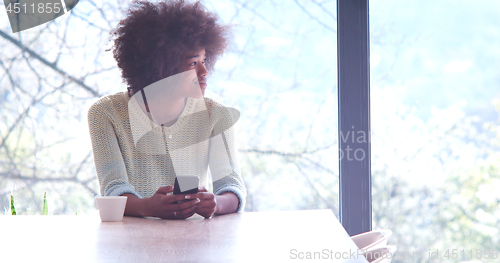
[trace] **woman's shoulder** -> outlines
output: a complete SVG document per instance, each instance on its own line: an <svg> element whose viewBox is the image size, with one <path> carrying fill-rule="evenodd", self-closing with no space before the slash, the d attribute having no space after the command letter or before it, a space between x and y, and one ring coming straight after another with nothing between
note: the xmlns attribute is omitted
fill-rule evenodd
<svg viewBox="0 0 500 263"><path fill-rule="evenodd" d="M113 107L114 105L119 104L127 103L128 101L128 96L127 92L118 92L114 94L109 95L99 98L97 101L92 104L91 108L92 108Z"/></svg>
<svg viewBox="0 0 500 263"><path fill-rule="evenodd" d="M223 103L217 100L210 98L205 98L204 97L206 106L212 116L216 117L216 119L222 119L233 123L233 124L238 120L240 116L240 112L237 109L227 106Z"/></svg>
<svg viewBox="0 0 500 263"><path fill-rule="evenodd" d="M119 113L123 111L127 111L129 97L127 92L119 92L114 94L108 95L101 98L94 102L89 109L89 115L94 114L98 114L113 115Z"/></svg>
<svg viewBox="0 0 500 263"><path fill-rule="evenodd" d="M205 105L207 109L208 110L215 113L219 113L227 111L227 109L234 109L228 106L224 103L218 100L211 98L205 97L204 99Z"/></svg>
<svg viewBox="0 0 500 263"><path fill-rule="evenodd" d="M220 101L213 98L205 97L204 96L204 101L208 109L213 108L222 107L226 107L226 105Z"/></svg>

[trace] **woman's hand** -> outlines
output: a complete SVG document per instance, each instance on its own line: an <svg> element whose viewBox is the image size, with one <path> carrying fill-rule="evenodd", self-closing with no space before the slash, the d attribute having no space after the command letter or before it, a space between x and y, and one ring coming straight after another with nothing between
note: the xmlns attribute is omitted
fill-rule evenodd
<svg viewBox="0 0 500 263"><path fill-rule="evenodd" d="M198 198L200 199L200 203L196 206L195 212L202 216L206 218L210 218L216 211L217 205L216 199L214 194L207 191L205 187L201 186L199 187L198 188Z"/></svg>
<svg viewBox="0 0 500 263"><path fill-rule="evenodd" d="M220 195L215 195L209 192L201 185L199 188L198 198L200 199L200 202L195 210L197 213L206 218L210 218L213 214L225 214L237 212L236 211L239 204L239 199L234 193L230 192L226 192Z"/></svg>
<svg viewBox="0 0 500 263"><path fill-rule="evenodd" d="M144 199L140 199L131 194L123 194L128 197L124 215L131 216L143 216L159 217L165 219L184 219L189 217L196 213L208 219L215 214L225 214L235 212L239 201L237 197L234 193L228 192L218 195L209 192L202 186L198 187L198 193L194 194L170 195L166 194L173 192L174 186L166 186L158 188L154 195L149 198ZM175 203L179 201L185 201L181 203Z"/></svg>
<svg viewBox="0 0 500 263"><path fill-rule="evenodd" d="M166 195L169 193L173 192L174 186L163 186L165 187L160 187L152 197L146 199L145 210L146 208L145 216L149 216L158 217L165 219L184 219L189 217L196 213L196 205L201 202L198 198L197 194L177 195ZM178 201L186 201L181 203L175 203ZM187 201L186 199L192 199Z"/></svg>

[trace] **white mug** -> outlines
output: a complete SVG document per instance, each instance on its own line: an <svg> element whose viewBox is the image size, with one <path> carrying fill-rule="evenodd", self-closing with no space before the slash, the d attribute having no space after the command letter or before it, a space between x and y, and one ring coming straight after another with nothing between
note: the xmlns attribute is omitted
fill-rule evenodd
<svg viewBox="0 0 500 263"><path fill-rule="evenodd" d="M120 221L123 219L127 198L127 196L103 196L99 197L95 197L98 210L100 215L101 221L106 222L111 222Z"/></svg>

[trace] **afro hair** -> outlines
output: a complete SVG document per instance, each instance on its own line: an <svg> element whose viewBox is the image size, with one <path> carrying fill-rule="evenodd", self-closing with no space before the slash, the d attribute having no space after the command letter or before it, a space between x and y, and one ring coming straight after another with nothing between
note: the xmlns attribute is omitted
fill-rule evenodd
<svg viewBox="0 0 500 263"><path fill-rule="evenodd" d="M161 0L154 3L140 0L132 2L131 8L127 10L127 17L120 21L117 27L111 34L114 39L113 54L122 73L123 78L131 95L142 89L148 85L162 79L180 72L180 66L186 54L204 48L206 52L206 68L210 71L219 57L223 54L228 44L230 33L230 27L219 24L219 19L217 15L207 10L199 1L193 3L182 0Z"/></svg>

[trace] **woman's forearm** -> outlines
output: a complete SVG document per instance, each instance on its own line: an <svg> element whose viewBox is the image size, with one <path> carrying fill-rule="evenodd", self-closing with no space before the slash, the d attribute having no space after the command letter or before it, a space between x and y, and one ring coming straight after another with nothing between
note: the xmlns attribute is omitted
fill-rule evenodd
<svg viewBox="0 0 500 263"><path fill-rule="evenodd" d="M124 194L121 196L127 196L127 201L125 209L125 214L126 216L130 216L143 217L148 215L147 211L146 210L146 205L147 199L141 199L132 194Z"/></svg>
<svg viewBox="0 0 500 263"><path fill-rule="evenodd" d="M237 196L234 193L230 192L225 192L224 194L218 195L215 196L216 200L216 209L215 214L225 214L232 213L236 212L237 209L239 204L239 200Z"/></svg>
<svg viewBox="0 0 500 263"><path fill-rule="evenodd" d="M152 216L148 211L148 199L141 199L132 194L124 194L121 196L128 196L127 201L125 209L125 216L134 216L139 217ZM227 192L220 195L215 195L216 201L216 209L215 214L227 214L236 212L239 204L239 199L233 192Z"/></svg>

